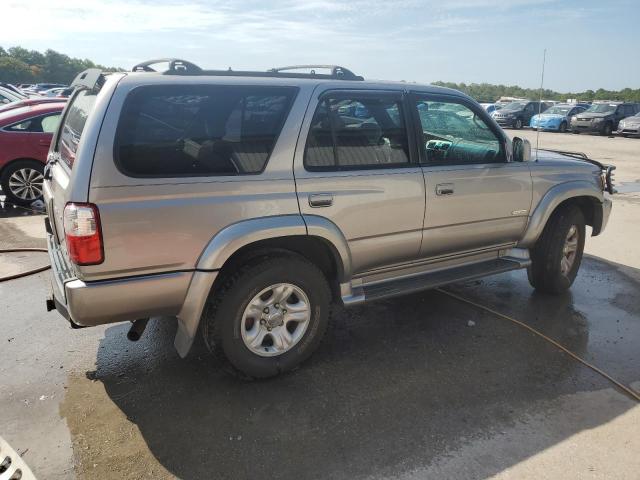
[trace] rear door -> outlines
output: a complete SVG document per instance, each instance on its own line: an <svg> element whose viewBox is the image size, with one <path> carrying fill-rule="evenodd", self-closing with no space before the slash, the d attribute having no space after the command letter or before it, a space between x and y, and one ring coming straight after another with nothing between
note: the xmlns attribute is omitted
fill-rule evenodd
<svg viewBox="0 0 640 480"><path fill-rule="evenodd" d="M420 256L428 258L487 249L494 249L513 244L518 240L526 225L531 204L532 182L528 164L508 161L505 144L506 139L501 132L478 106L462 98L444 95L435 96L416 93L412 95L412 107L417 127L422 133L420 148L426 188L426 211Z"/></svg>
<svg viewBox="0 0 640 480"><path fill-rule="evenodd" d="M406 127L411 123L401 91L328 91L313 102L304 123L300 143L305 147L296 149L295 175L300 209L305 217L320 216L335 224L347 240L352 258L352 267L355 274L388 265L415 260L419 252L425 204L424 178L410 140L411 129Z"/></svg>

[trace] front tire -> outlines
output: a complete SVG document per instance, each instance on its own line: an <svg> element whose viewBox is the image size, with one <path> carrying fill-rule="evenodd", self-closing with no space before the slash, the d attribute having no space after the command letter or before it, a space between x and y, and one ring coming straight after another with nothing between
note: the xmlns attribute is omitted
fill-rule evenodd
<svg viewBox="0 0 640 480"><path fill-rule="evenodd" d="M516 119L514 123L514 127L516 130L520 130L522 128L523 124L522 120L519 118L517 119Z"/></svg>
<svg viewBox="0 0 640 480"><path fill-rule="evenodd" d="M613 128L611 123L610 122L606 122L604 126L602 131L602 135L605 136L611 136Z"/></svg>
<svg viewBox="0 0 640 480"><path fill-rule="evenodd" d="M37 200L42 199L43 193L44 169L44 165L40 162L36 160L20 160L12 163L5 167L2 173L2 178L0 179L2 190L6 197L7 202L16 205L27 206Z"/></svg>
<svg viewBox="0 0 640 480"><path fill-rule="evenodd" d="M556 210L548 221L540 237L531 252L532 263L528 269L528 278L531 285L538 291L551 294L559 294L569 289L574 281L580 266L583 254L585 238L585 221L583 213L578 207L570 205Z"/></svg>
<svg viewBox="0 0 640 480"><path fill-rule="evenodd" d="M566 133L567 129L567 124L566 122L562 122L559 127L559 132L562 133Z"/></svg>
<svg viewBox="0 0 640 480"><path fill-rule="evenodd" d="M270 377L292 370L309 357L319 345L327 329L330 319L331 293L326 278L317 266L298 254L279 254L254 258L225 280L221 288L209 299L202 318L202 330L207 347L231 373L249 379Z"/></svg>

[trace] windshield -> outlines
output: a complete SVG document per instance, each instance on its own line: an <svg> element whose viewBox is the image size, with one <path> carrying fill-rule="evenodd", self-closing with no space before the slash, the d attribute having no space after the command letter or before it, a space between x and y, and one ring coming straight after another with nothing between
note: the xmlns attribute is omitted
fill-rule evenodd
<svg viewBox="0 0 640 480"><path fill-rule="evenodd" d="M565 115L570 111L572 107L566 106L554 106L543 112L549 114L556 114Z"/></svg>
<svg viewBox="0 0 640 480"><path fill-rule="evenodd" d="M516 111L521 110L525 108L527 104L527 102L513 102L503 107L503 110Z"/></svg>
<svg viewBox="0 0 640 480"><path fill-rule="evenodd" d="M595 104L590 107L590 108L586 110L586 112L595 113L608 113L616 111L617 106L615 105L603 104Z"/></svg>

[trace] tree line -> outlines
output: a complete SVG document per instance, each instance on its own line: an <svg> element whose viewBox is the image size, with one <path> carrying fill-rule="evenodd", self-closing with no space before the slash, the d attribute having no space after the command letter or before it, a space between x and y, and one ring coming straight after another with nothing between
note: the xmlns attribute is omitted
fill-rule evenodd
<svg viewBox="0 0 640 480"><path fill-rule="evenodd" d="M108 71L119 71L119 68L109 68L95 63L88 59L73 58L50 49L42 53L35 50L30 50L17 46L5 49L0 45L0 81L14 84L23 83L36 83L40 82L69 84L79 72L89 68L98 68Z"/></svg>
<svg viewBox="0 0 640 480"><path fill-rule="evenodd" d="M11 83L30 83L45 82L69 84L78 73L88 68L98 68L108 71L123 71L120 67L106 67L95 63L88 59L73 58L50 49L43 53L17 46L5 49L0 45L0 81ZM447 87L462 91L481 102L493 102L504 96L528 98L540 98L540 89L528 89L515 86L496 85L485 83L473 84L445 82L439 81L432 84ZM618 91L612 91L603 89L589 90L582 92L562 93L547 89L542 90L542 99L563 101L569 98L574 98L581 101L610 100L631 101L640 102L640 89L626 88Z"/></svg>
<svg viewBox="0 0 640 480"><path fill-rule="evenodd" d="M432 84L436 85L451 88L462 91L472 97L481 102L494 102L503 96L535 99L541 97L546 100L552 100L565 101L570 98L582 101L607 100L613 100L633 102L640 102L640 89L636 89L626 88L618 91L614 91L602 89L579 92L562 93L547 89L542 89L542 96L540 89L529 89L516 86L494 85L486 83L472 84L446 82L439 81Z"/></svg>

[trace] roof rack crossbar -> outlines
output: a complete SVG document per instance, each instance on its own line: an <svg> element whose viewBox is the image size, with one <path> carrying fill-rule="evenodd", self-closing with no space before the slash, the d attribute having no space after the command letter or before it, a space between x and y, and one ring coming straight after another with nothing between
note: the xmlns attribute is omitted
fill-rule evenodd
<svg viewBox="0 0 640 480"><path fill-rule="evenodd" d="M327 69L331 72L330 76L337 79L348 80L363 80L362 76L355 75L352 71L344 67L337 65L314 65L297 65L274 68L270 69L269 72L280 73L285 73L286 71L297 70L312 70L308 75L311 76L318 76L314 69Z"/></svg>
<svg viewBox="0 0 640 480"><path fill-rule="evenodd" d="M146 61L135 65L132 69L133 72L155 72L156 70L150 66L163 63L169 63L169 69L162 73L169 74L196 74L202 72L201 68L193 63L185 60L174 58L162 58L160 59L155 59Z"/></svg>

